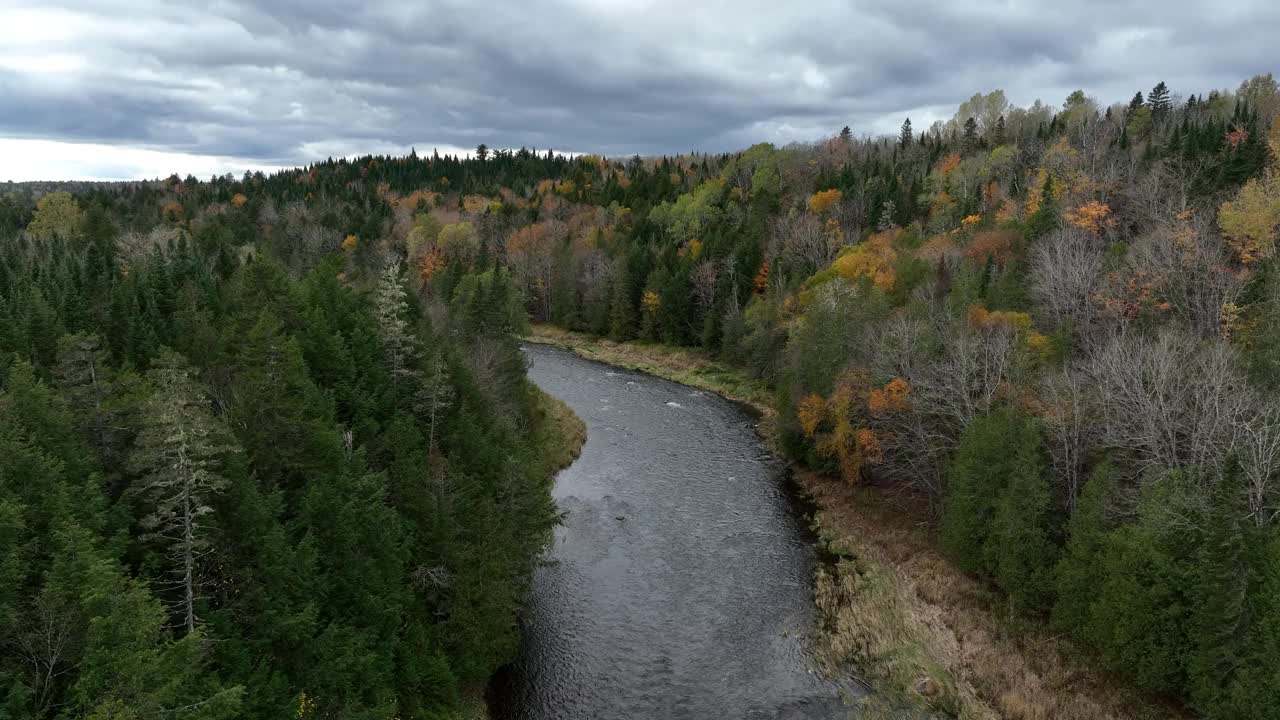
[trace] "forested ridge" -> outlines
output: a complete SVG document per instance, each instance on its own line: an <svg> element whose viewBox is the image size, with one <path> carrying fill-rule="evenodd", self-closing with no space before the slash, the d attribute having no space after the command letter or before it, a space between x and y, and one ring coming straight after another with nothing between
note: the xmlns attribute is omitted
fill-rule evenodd
<svg viewBox="0 0 1280 720"><path fill-rule="evenodd" d="M301 183L292 175L238 182L177 180L36 193L27 185L5 191L0 234L0 718L452 718L462 688L485 681L517 648L516 609L556 517L549 491L551 475L564 458L546 402L528 383L516 336L526 319L507 273L483 262L456 274L448 295L422 296L406 278L403 262L353 233L379 234L390 209L355 181Z"/></svg>
<svg viewBox="0 0 1280 720"><path fill-rule="evenodd" d="M520 587L554 517L526 430L539 421L512 336L529 318L599 335L699 347L774 387L780 444L793 459L857 483L885 484L932 510L939 542L956 565L1004 590L1013 610L1045 618L1127 682L1181 700L1206 718L1280 717L1280 364L1280 287L1274 250L1280 219L1280 92L1269 74L1230 90L1178 93L1162 84L1108 107L1079 91L1058 105L1011 106L1001 91L974 95L948 121L886 137L858 137L849 128L819 142L712 155L619 159L480 147L473 158L417 154L332 161L272 175L164 180L56 192L24 186L0 187L2 393L0 397L0 515L3 708L13 717L429 716L451 704L457 681L483 677L510 654Z"/></svg>

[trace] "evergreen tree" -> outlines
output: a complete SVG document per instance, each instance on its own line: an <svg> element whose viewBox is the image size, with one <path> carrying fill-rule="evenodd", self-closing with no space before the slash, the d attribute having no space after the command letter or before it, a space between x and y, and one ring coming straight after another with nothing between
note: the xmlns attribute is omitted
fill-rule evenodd
<svg viewBox="0 0 1280 720"><path fill-rule="evenodd" d="M142 475L133 490L145 503L147 513L139 524L165 548L174 580L166 586L176 588L177 599L174 606L188 635L196 631L199 579L197 564L207 549L207 536L212 496L225 488L226 480L221 474L222 458L233 450L225 432L209 411L204 394L185 359L173 352L165 352L158 359L150 375L156 393L146 405L145 422L131 456L132 466Z"/></svg>
<svg viewBox="0 0 1280 720"><path fill-rule="evenodd" d="M1055 194L1052 175L1047 175L1042 186L1039 206L1028 220L1026 228L1026 236L1030 241L1044 236L1059 227L1061 221L1060 212Z"/></svg>
<svg viewBox="0 0 1280 720"><path fill-rule="evenodd" d="M912 143L913 137L912 132L913 132L910 118L908 116L901 125L899 140L899 145L903 148L909 147Z"/></svg>
<svg viewBox="0 0 1280 720"><path fill-rule="evenodd" d="M392 261L387 263L377 288L376 307L378 325L385 359L393 383L416 383L419 377L418 363L420 352L416 338L404 316L407 306L406 293L404 288L402 271L398 262Z"/></svg>
<svg viewBox="0 0 1280 720"><path fill-rule="evenodd" d="M1128 112L1130 116L1140 108L1145 106L1146 102L1141 91L1137 91L1128 106Z"/></svg>
<svg viewBox="0 0 1280 720"><path fill-rule="evenodd" d="M973 117L969 117L964 124L962 146L962 152L967 155L975 151L979 145L979 140L976 121Z"/></svg>
<svg viewBox="0 0 1280 720"><path fill-rule="evenodd" d="M1153 119L1157 123L1165 119L1168 115L1171 109L1171 101L1169 91L1165 83L1161 81L1150 92L1147 97L1147 103L1151 110Z"/></svg>

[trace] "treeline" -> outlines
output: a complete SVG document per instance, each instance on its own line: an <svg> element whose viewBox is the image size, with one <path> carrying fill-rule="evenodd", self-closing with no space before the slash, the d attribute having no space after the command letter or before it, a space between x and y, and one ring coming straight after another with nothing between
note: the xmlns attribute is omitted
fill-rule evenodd
<svg viewBox="0 0 1280 720"><path fill-rule="evenodd" d="M525 362L514 337L526 320L507 272L490 264L457 274L449 296L421 297L406 280L402 262L343 239L368 198L357 188L289 206L269 195L222 197L221 184L189 181L6 197L0 234L0 718L451 718L464 684L482 682L513 654L519 639L515 614L534 564L556 518L548 487L554 469L547 414L525 379ZM237 192L262 192L283 180L252 179Z"/></svg>
<svg viewBox="0 0 1280 720"><path fill-rule="evenodd" d="M447 294L469 267L508 267L534 319L615 338L700 346L776 387L781 441L790 456L853 481L892 484L934 511L940 543L957 564L1005 591L1013 608L1046 618L1130 682L1183 700L1207 718L1280 717L1280 481L1279 292L1274 251L1280 216L1280 93L1270 75L1251 78L1236 90L1177 96L1163 84L1107 108L1078 91L1059 106L1012 107L1000 91L975 95L949 120L919 131L906 121L898 137L858 138L848 129L822 142L778 148L762 144L733 155L619 160L577 157L554 175L472 195L423 188L380 191L395 218L385 240L413 266L426 292Z"/></svg>

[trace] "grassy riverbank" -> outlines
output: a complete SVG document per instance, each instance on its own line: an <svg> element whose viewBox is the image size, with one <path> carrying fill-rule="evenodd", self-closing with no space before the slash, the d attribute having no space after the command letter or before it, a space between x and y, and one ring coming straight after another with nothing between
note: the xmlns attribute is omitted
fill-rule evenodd
<svg viewBox="0 0 1280 720"><path fill-rule="evenodd" d="M870 681L887 706L918 705L959 718L1142 720L1182 717L1179 713L1090 669L1090 660L1040 622L1011 612L1001 596L953 567L939 552L929 520L905 500L873 487L857 487L798 468L795 480L815 503L814 528L835 561L819 570L815 591L821 624L818 650L825 671L835 674L853 672ZM650 344L620 343L539 325L526 340L565 347L588 359L637 370L713 392L750 405L770 417L770 390L694 350Z"/></svg>
<svg viewBox="0 0 1280 720"><path fill-rule="evenodd" d="M534 325L525 340L530 342L557 346L568 349L585 358L628 369L636 370L696 388L713 392L731 400L749 405L765 418L772 415L772 392L763 384L746 377L735 369L711 359L699 351L658 344L633 342L621 343L548 325Z"/></svg>
<svg viewBox="0 0 1280 720"><path fill-rule="evenodd" d="M548 483L552 482L556 474L576 460L586 439L586 427L584 422L562 401L532 386L536 400L530 444L543 450L538 459L540 465L538 474L547 478Z"/></svg>

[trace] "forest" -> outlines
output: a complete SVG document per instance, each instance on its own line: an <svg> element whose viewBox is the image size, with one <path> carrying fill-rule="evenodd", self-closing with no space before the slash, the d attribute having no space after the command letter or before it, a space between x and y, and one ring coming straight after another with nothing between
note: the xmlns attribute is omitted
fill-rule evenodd
<svg viewBox="0 0 1280 720"><path fill-rule="evenodd" d="M858 484L884 485L928 510L940 545L954 564L1004 592L1012 611L1045 620L1130 684L1179 701L1204 718L1280 718L1280 259L1280 87L1263 74L1231 90L1152 88L1109 106L1079 90L1057 105L1012 106L1002 91L974 94L950 119L883 138L844 130L810 144L756 145L737 153L618 158L479 146L472 158L417 154L333 160L275 174L161 180L66 190L0 187L0 549L0 718L430 717L449 712L463 683L484 678L512 654L521 589L556 517L544 484L555 468L516 339L530 320L617 339L699 348L774 389L779 445L791 460Z"/></svg>
<svg viewBox="0 0 1280 720"><path fill-rule="evenodd" d="M519 641L516 613L533 567L557 518L548 483L562 461L560 432L543 397L529 386L516 335L527 321L510 276L491 264L458 274L449 296L423 297L407 279L402 263L337 228L375 234L390 208L352 182L303 184L293 175L242 182L177 180L33 193L29 186L9 187L0 216L0 718L453 718L462 693L509 660Z"/></svg>

